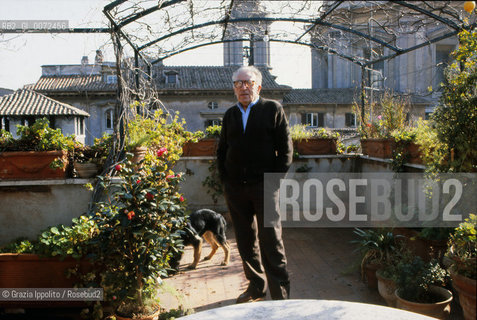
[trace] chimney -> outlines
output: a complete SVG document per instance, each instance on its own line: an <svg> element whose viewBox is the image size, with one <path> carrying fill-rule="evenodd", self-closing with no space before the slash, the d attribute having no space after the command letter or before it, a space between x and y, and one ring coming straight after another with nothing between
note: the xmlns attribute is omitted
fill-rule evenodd
<svg viewBox="0 0 477 320"><path fill-rule="evenodd" d="M103 63L103 55L101 50L96 50L95 63L97 65L99 65Z"/></svg>

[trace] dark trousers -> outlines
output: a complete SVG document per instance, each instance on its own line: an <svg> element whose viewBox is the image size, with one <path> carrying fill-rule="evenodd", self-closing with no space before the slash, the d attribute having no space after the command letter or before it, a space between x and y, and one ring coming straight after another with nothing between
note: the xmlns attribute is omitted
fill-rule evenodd
<svg viewBox="0 0 477 320"><path fill-rule="evenodd" d="M238 249L242 259L245 276L250 281L248 289L252 295L260 296L264 295L269 287L272 300L288 299L290 289L284 245L282 239L282 231L279 213L277 209L278 190L265 190L265 195L263 183L247 184L224 182L225 198L232 217ZM266 219L274 226L264 225L264 208L267 208ZM264 205L266 200L273 202Z"/></svg>

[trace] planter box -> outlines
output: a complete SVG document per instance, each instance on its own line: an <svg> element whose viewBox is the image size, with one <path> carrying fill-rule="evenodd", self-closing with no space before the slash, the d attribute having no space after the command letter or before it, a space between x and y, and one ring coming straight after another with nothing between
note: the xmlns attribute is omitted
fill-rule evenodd
<svg viewBox="0 0 477 320"><path fill-rule="evenodd" d="M183 152L182 156L216 156L216 152L218 144L218 139L202 139L195 143L189 142L183 145Z"/></svg>
<svg viewBox="0 0 477 320"><path fill-rule="evenodd" d="M0 179L13 180L30 180L53 179L65 179L68 162L66 151L25 151L21 152L6 152L0 153ZM51 169L50 165L56 158L61 158L64 164L63 168Z"/></svg>
<svg viewBox="0 0 477 320"><path fill-rule="evenodd" d="M408 156L408 161L409 163L418 164L423 164L422 158L421 157L422 155L419 149L420 147L421 146L413 142L411 142L406 146L405 151L407 152Z"/></svg>
<svg viewBox="0 0 477 320"><path fill-rule="evenodd" d="M73 288L77 279L73 278L67 278L66 274L69 269L74 268L78 265L80 273L85 273L93 271L93 265L87 260L78 260L71 258L65 258L63 261L58 258L42 258L34 254L21 254L5 253L0 255L0 288ZM79 301L0 301L0 307L66 307L80 307L85 305L85 302Z"/></svg>
<svg viewBox="0 0 477 320"><path fill-rule="evenodd" d="M99 168L97 164L92 162L82 163L74 162L74 167L79 177L87 179L95 177L98 174Z"/></svg>
<svg viewBox="0 0 477 320"><path fill-rule="evenodd" d="M392 153L395 147L395 143L393 139L363 139L359 142L361 142L362 153L369 156L373 157L382 158L392 158Z"/></svg>
<svg viewBox="0 0 477 320"><path fill-rule="evenodd" d="M312 138L310 139L298 141L294 141L294 149L301 155L318 155L337 154L337 139L317 138Z"/></svg>

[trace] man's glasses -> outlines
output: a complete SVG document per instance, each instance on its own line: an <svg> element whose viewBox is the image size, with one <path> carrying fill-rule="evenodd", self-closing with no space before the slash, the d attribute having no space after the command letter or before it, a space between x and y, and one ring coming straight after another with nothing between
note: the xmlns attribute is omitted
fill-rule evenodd
<svg viewBox="0 0 477 320"><path fill-rule="evenodd" d="M246 85L247 87L251 88L255 85L255 81L251 80L236 80L238 81L234 81L233 84L235 88L241 88Z"/></svg>

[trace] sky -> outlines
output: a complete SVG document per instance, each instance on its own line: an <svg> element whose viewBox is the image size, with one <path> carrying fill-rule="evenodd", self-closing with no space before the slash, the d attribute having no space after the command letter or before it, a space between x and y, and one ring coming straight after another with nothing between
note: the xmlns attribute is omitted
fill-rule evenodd
<svg viewBox="0 0 477 320"><path fill-rule="evenodd" d="M0 34L0 88L4 88L16 90L27 84L35 83L41 75L41 65L70 64L80 64L82 56L88 56L90 63L94 61L96 49L102 49L105 61L115 61L109 34ZM111 1L105 0L0 0L0 24L6 20L67 20L70 27L88 27L95 28L107 26L107 20L102 11L103 7ZM271 42L271 60L272 72L277 78L277 82L297 88L309 88L311 84L311 56L309 48L287 44L279 44ZM164 65L219 65L223 64L222 45L213 45L178 55L164 61Z"/></svg>

